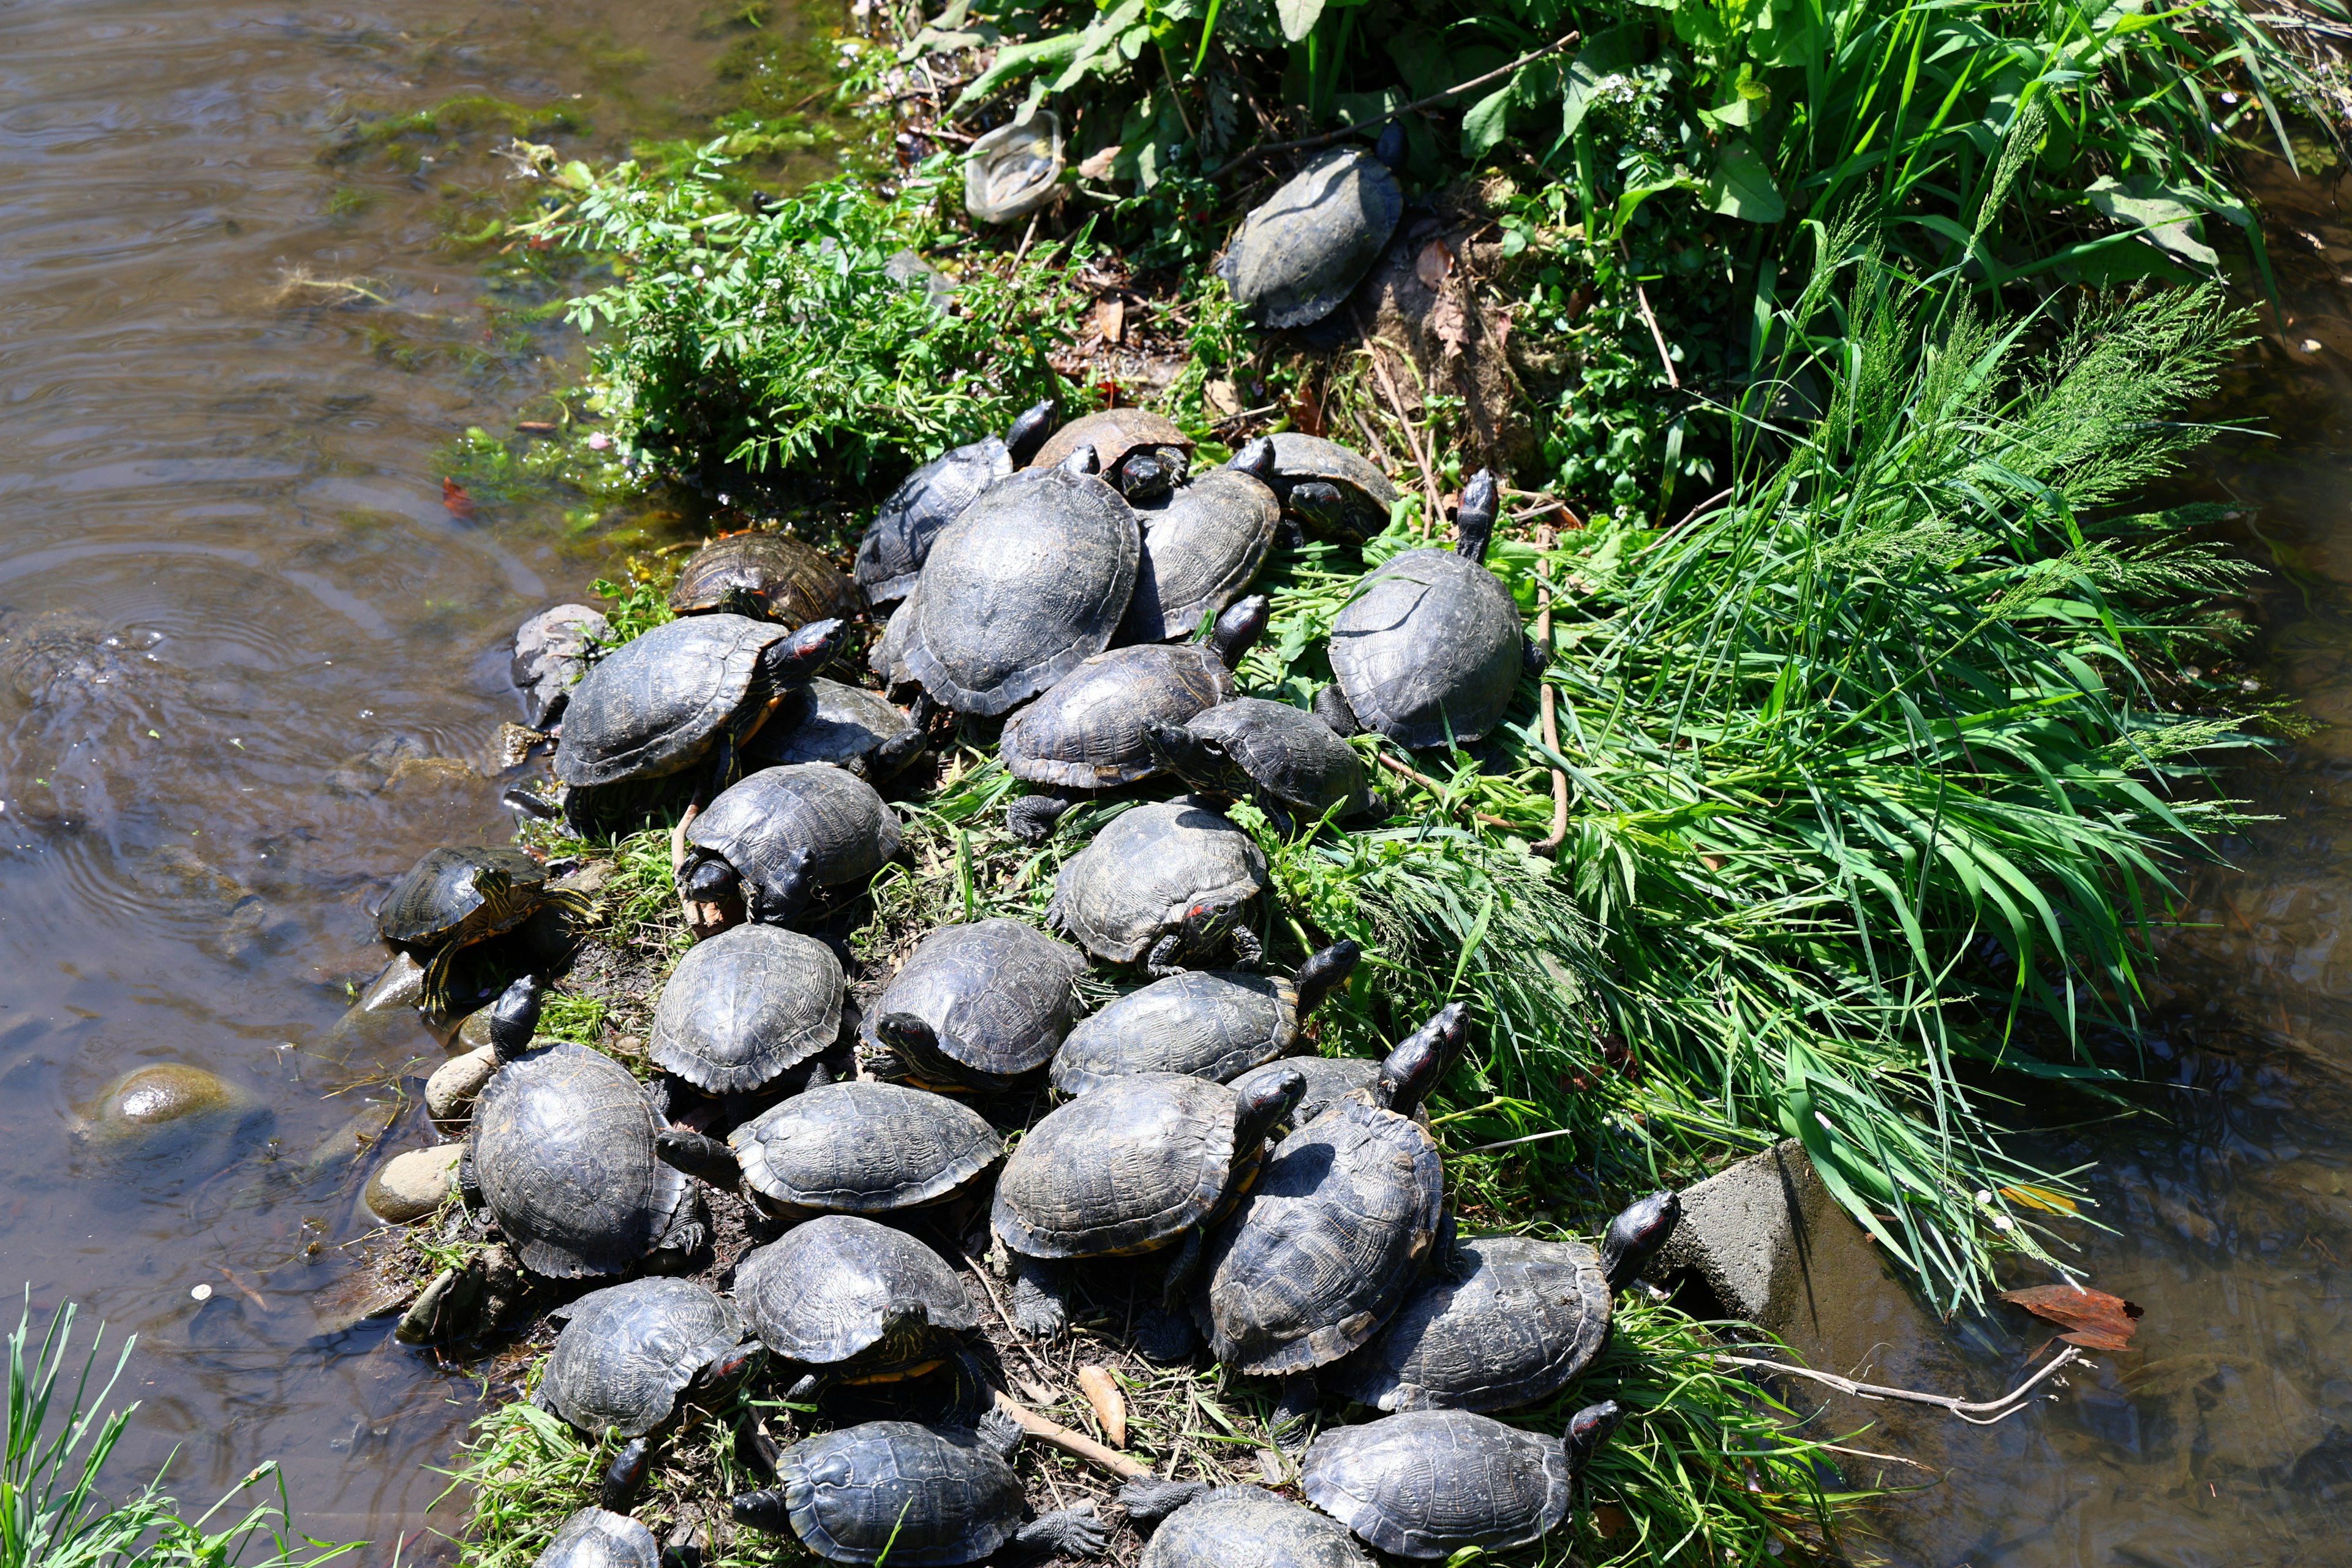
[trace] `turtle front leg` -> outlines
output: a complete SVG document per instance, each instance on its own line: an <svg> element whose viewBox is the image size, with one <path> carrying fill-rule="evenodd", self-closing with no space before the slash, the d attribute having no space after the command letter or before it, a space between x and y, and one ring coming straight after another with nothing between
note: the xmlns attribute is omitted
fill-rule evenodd
<svg viewBox="0 0 2352 1568"><path fill-rule="evenodd" d="M1299 825L1286 805L1264 791L1253 793L1252 800L1265 816L1276 834L1286 838L1293 836L1297 830Z"/></svg>
<svg viewBox="0 0 2352 1568"><path fill-rule="evenodd" d="M1126 1482L1116 1495L1133 1523L1155 1524L1192 1501L1208 1494L1213 1489L1202 1482L1139 1479Z"/></svg>
<svg viewBox="0 0 2352 1568"><path fill-rule="evenodd" d="M1148 1360L1163 1364L1188 1359L1199 1348L1199 1335L1190 1317L1187 1299L1204 1251L1203 1232L1194 1226L1172 1253L1166 1270L1160 1303L1141 1313L1135 1329L1137 1349Z"/></svg>
<svg viewBox="0 0 2352 1568"><path fill-rule="evenodd" d="M1549 652L1532 638L1523 635L1522 660L1524 673L1529 676L1540 676L1548 667L1550 659Z"/></svg>
<svg viewBox="0 0 2352 1568"><path fill-rule="evenodd" d="M1181 934L1171 933L1159 940L1145 957L1145 969L1155 979L1167 979L1182 973L1183 942Z"/></svg>
<svg viewBox="0 0 2352 1568"><path fill-rule="evenodd" d="M1076 796L1063 791L1045 791L1024 795L1006 805L1007 828L1024 844L1041 844L1050 837L1061 818L1076 804Z"/></svg>
<svg viewBox="0 0 2352 1568"><path fill-rule="evenodd" d="M1068 1324L1067 1278L1066 1270L1047 1261L1016 1255L1014 1261L1015 1274L1009 1310L1015 1330L1028 1339L1051 1339L1062 1333Z"/></svg>
<svg viewBox="0 0 2352 1568"><path fill-rule="evenodd" d="M1015 1532L1011 1543L1029 1553L1079 1560L1101 1557L1108 1548L1108 1529L1095 1516L1094 1504L1088 1500L1072 1508L1044 1514Z"/></svg>
<svg viewBox="0 0 2352 1568"><path fill-rule="evenodd" d="M771 1483L775 1479L782 1455L781 1447L763 1431L757 1412L746 1408L736 1420L733 1435L733 1450L735 1461L747 1471L763 1482Z"/></svg>
<svg viewBox="0 0 2352 1568"><path fill-rule="evenodd" d="M1278 1449L1286 1454L1295 1454L1305 1447L1311 1433L1313 1420L1319 1407L1319 1390L1312 1373L1304 1372L1290 1374L1283 1380L1280 1394L1269 1426Z"/></svg>
<svg viewBox="0 0 2352 1568"><path fill-rule="evenodd" d="M1234 956L1234 968L1254 972L1262 967L1264 960L1264 946L1256 932L1246 925L1236 924L1230 932Z"/></svg>
<svg viewBox="0 0 2352 1568"><path fill-rule="evenodd" d="M625 1515L631 1510L649 1467L652 1449L649 1436L640 1436L627 1443L604 1472L599 1491L599 1506L609 1511Z"/></svg>

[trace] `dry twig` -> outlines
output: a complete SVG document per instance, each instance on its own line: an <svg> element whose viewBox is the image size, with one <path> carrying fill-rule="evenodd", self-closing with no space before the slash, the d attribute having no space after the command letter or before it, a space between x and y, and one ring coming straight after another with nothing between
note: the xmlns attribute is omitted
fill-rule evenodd
<svg viewBox="0 0 2352 1568"><path fill-rule="evenodd" d="M1816 1382L1854 1397L1919 1404L1939 1408L1972 1425L1992 1426L2024 1408L2026 1396L2032 1389L2083 1357L2081 1349L2069 1344L2047 1365L2024 1383L1995 1400L1971 1403L1955 1397L1859 1382L1835 1374L1776 1361L1719 1353L1713 1358L1717 1364L1765 1370Z"/></svg>

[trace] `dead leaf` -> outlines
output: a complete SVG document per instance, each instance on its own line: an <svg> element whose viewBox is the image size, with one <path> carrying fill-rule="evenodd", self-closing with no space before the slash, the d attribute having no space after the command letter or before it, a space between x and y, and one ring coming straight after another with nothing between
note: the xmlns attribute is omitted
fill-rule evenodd
<svg viewBox="0 0 2352 1568"><path fill-rule="evenodd" d="M1123 341L1124 332L1125 301L1120 296L1113 295L1097 300L1094 313L1095 328L1106 342L1116 343Z"/></svg>
<svg viewBox="0 0 2352 1568"><path fill-rule="evenodd" d="M2073 1215L2080 1212L2077 1203L2063 1194L2045 1188L2030 1184L2021 1184L2000 1187L2000 1195L2011 1202L2045 1212Z"/></svg>
<svg viewBox="0 0 2352 1568"><path fill-rule="evenodd" d="M1497 352L1503 351L1507 346L1508 337L1514 324L1514 319L1511 312L1506 310L1494 313L1487 322Z"/></svg>
<svg viewBox="0 0 2352 1568"><path fill-rule="evenodd" d="M538 435L553 434L559 427L554 422L530 421L519 421L517 425L518 430L524 433Z"/></svg>
<svg viewBox="0 0 2352 1568"><path fill-rule="evenodd" d="M2136 1304L2107 1293L2074 1284L2062 1284L2003 1292L2002 1299L2067 1330L2059 1339L2086 1349L2117 1351L2128 1349L2137 1321L2145 1310Z"/></svg>
<svg viewBox="0 0 2352 1568"><path fill-rule="evenodd" d="M1427 315L1428 330L1445 345L1449 355L1460 353L1470 342L1470 330L1467 315L1456 293L1450 290L1441 296Z"/></svg>
<svg viewBox="0 0 2352 1568"><path fill-rule="evenodd" d="M1108 180L1120 150L1119 145L1114 144L1100 151L1077 164L1077 173L1081 177L1093 180Z"/></svg>
<svg viewBox="0 0 2352 1568"><path fill-rule="evenodd" d="M1627 1519L1622 1510L1611 1504L1603 1504L1593 1510L1591 1521L1595 1531L1605 1539L1613 1539L1625 1526Z"/></svg>
<svg viewBox="0 0 2352 1568"><path fill-rule="evenodd" d="M1123 1395L1111 1371L1101 1364L1089 1364L1079 1369L1077 1380L1101 1426L1106 1439L1112 1447L1125 1448L1127 1409Z"/></svg>
<svg viewBox="0 0 2352 1568"><path fill-rule="evenodd" d="M1034 1404L1040 1405L1051 1405L1059 1396L1051 1389L1034 1381L1015 1374L1010 1379L1017 1385L1024 1395Z"/></svg>
<svg viewBox="0 0 2352 1568"><path fill-rule="evenodd" d="M1419 252L1415 261L1415 273L1421 283L1433 291L1442 289L1454 266L1454 254L1443 239L1431 240Z"/></svg>
<svg viewBox="0 0 2352 1568"><path fill-rule="evenodd" d="M1230 417L1240 414L1244 408L1237 386L1231 380L1214 379L1206 383L1203 389L1204 401L1213 412L1223 417Z"/></svg>
<svg viewBox="0 0 2352 1568"><path fill-rule="evenodd" d="M467 492L452 479L445 477L443 493L444 508L453 516L462 520L473 518L476 506Z"/></svg>

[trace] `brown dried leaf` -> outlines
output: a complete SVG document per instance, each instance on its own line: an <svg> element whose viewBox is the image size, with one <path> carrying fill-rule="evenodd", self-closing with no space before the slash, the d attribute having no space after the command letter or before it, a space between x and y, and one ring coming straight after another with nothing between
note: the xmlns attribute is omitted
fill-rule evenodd
<svg viewBox="0 0 2352 1568"><path fill-rule="evenodd" d="M1123 298L1114 295L1100 299L1097 301L1094 315L1095 328L1107 343L1122 342L1124 334L1125 303Z"/></svg>
<svg viewBox="0 0 2352 1568"><path fill-rule="evenodd" d="M1115 144L1103 149L1082 162L1076 168L1081 177L1093 180L1108 180L1120 150L1120 145Z"/></svg>
<svg viewBox="0 0 2352 1568"><path fill-rule="evenodd" d="M2067 1330L2058 1338L2086 1349L2117 1351L2127 1350L2138 1319L2143 1316L2143 1308L2113 1295L2074 1284L2061 1284L2004 1292L2002 1299Z"/></svg>
<svg viewBox="0 0 2352 1568"><path fill-rule="evenodd" d="M1444 344L1449 354L1460 353L1468 343L1471 336L1468 318L1457 292L1450 290L1441 296L1428 314L1427 324L1431 332Z"/></svg>
<svg viewBox="0 0 2352 1568"><path fill-rule="evenodd" d="M1244 407L1237 386L1232 381L1223 379L1212 379L1203 387L1203 400L1213 412L1223 417L1230 417L1240 414Z"/></svg>
<svg viewBox="0 0 2352 1568"><path fill-rule="evenodd" d="M1079 1369L1077 1380L1101 1426L1106 1440L1114 1447L1124 1448L1126 1445L1127 1407L1116 1378L1108 1367L1100 1364L1089 1364Z"/></svg>
<svg viewBox="0 0 2352 1568"><path fill-rule="evenodd" d="M1453 253L1443 239L1430 241L1420 250L1415 260L1415 273L1421 282L1433 291L1441 289L1454 265Z"/></svg>

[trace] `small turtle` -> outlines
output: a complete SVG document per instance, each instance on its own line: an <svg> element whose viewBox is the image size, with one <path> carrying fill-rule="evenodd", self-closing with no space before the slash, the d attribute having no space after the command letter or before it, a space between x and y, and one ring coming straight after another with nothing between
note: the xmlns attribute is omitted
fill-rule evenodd
<svg viewBox="0 0 2352 1568"><path fill-rule="evenodd" d="M884 631L868 651L867 667L884 681L886 689L894 691L917 682L906 661L906 650L919 612L919 581L907 594L885 623Z"/></svg>
<svg viewBox="0 0 2352 1568"><path fill-rule="evenodd" d="M1266 627L1270 601L1254 595L1223 612L1207 645L1151 643L1112 649L1090 658L1006 721L1000 739L1000 756L1015 777L1052 787L1019 797L1007 805L1007 826L1023 842L1042 843L1083 794L1136 782L1160 771L1141 732L1148 719L1180 724L1205 709L1234 698L1234 669Z"/></svg>
<svg viewBox="0 0 2352 1568"><path fill-rule="evenodd" d="M1029 1553L1084 1559L1101 1555L1108 1542L1089 1503L1044 1515L1023 1526L1024 1488L1011 1464L1023 1433L1010 1415L992 1408L972 1429L882 1420L820 1435L796 1444L782 1457L779 1488L737 1495L730 1509L735 1521L753 1529L794 1534L810 1551L831 1561L856 1564L888 1563L907 1568L946 1568L986 1559L1009 1542Z"/></svg>
<svg viewBox="0 0 2352 1568"><path fill-rule="evenodd" d="M1337 309L1355 289L1384 250L1402 213L1403 197L1393 171L1403 160L1402 131L1391 125L1370 158L1357 149L1340 149L1320 157L1248 214L1218 268L1233 299L1261 330L1299 328L1318 321Z"/></svg>
<svg viewBox="0 0 2352 1568"><path fill-rule="evenodd" d="M551 889L546 867L525 851L512 846L442 847L428 851L392 887L375 918L383 941L425 954L424 997L428 1011L444 1012L451 1002L448 987L454 958L466 947L517 928L543 908L553 907L576 917L586 914L589 901L578 892Z"/></svg>
<svg viewBox="0 0 2352 1568"><path fill-rule="evenodd" d="M658 1542L646 1527L624 1514L597 1506L581 1509L567 1518L535 1563L533 1568L662 1568L663 1555Z"/></svg>
<svg viewBox="0 0 2352 1568"><path fill-rule="evenodd" d="M1368 1058L1301 1056L1284 1058L1242 1074L1228 1084L1238 1092L1251 1092L1265 1076L1287 1067L1299 1070L1305 1079L1306 1091L1292 1113L1291 1125L1294 1129L1307 1126L1348 1098L1368 1096L1379 1077L1381 1063Z"/></svg>
<svg viewBox="0 0 2352 1568"><path fill-rule="evenodd" d="M996 1164L1003 1153L1002 1141L987 1121L970 1109L937 1094L900 1085L855 1079L807 1089L733 1129L726 1144L682 1127L664 1128L657 1140L660 1158L719 1187L741 1191L756 1206L772 1216L790 1219L824 1213L881 1215L920 1207L955 1195Z"/></svg>
<svg viewBox="0 0 2352 1568"><path fill-rule="evenodd" d="M1054 1058L1050 1077L1053 1089L1066 1096L1080 1096L1133 1073L1179 1073L1230 1084L1243 1073L1288 1054L1298 1044L1302 1024L1328 994L1346 984L1361 952L1359 943L1343 940L1308 957L1295 980L1219 971L1186 971L1129 993L1074 1027Z"/></svg>
<svg viewBox="0 0 2352 1568"><path fill-rule="evenodd" d="M837 766L814 763L764 769L729 787L693 820L686 834L687 852L675 877L681 895L698 903L723 905L741 897L747 919L758 923L782 923L795 918L819 889L864 886L881 867L898 855L902 838L899 819L869 784Z"/></svg>
<svg viewBox="0 0 2352 1568"><path fill-rule="evenodd" d="M1143 723L1146 743L1159 764L1206 796L1253 797L1279 832L1289 833L1301 818L1309 826L1328 812L1359 818L1384 813L1381 800L1370 789L1361 757L1318 715L1287 703L1242 697L1202 711L1181 725L1148 718Z"/></svg>
<svg viewBox="0 0 2352 1568"><path fill-rule="evenodd" d="M710 1094L745 1094L765 1089L783 1074L831 1048L841 1037L845 987L842 963L830 947L810 937L764 925L748 924L728 931L690 949L664 984L655 1010L648 1055L656 1066Z"/></svg>
<svg viewBox="0 0 2352 1568"><path fill-rule="evenodd" d="M833 1214L810 1220L745 1256L737 1266L733 1291L769 1352L804 1373L785 1398L803 1403L829 1383L862 1384L916 1377L964 1352L954 1336L976 1328L980 1321L956 1273L931 1248L905 1233L865 1218Z"/></svg>
<svg viewBox="0 0 2352 1568"><path fill-rule="evenodd" d="M692 1390L700 1401L733 1391L761 1353L758 1342L746 1342L745 1322L736 1308L698 1283L651 1277L607 1287L551 1310L548 1317L563 1323L532 1398L594 1439L616 1435L625 1444L606 1469L600 1501L605 1509L625 1512L643 1479L654 1438L680 1418L682 1395Z"/></svg>
<svg viewBox="0 0 2352 1568"><path fill-rule="evenodd" d="M700 549L681 570L668 595L668 607L679 616L720 612L794 627L826 619L848 619L861 608L856 586L824 552L792 534L765 531L747 531L720 536Z"/></svg>
<svg viewBox="0 0 2352 1568"><path fill-rule="evenodd" d="M1286 519L1301 532L1340 544L1359 544L1387 529L1399 496L1394 485L1380 468L1359 452L1327 439L1297 432L1280 432L1270 437L1276 462L1268 481L1281 500Z"/></svg>
<svg viewBox="0 0 2352 1568"><path fill-rule="evenodd" d="M1092 448L1105 481L1135 504L1155 503L1185 480L1194 443L1171 421L1160 415L1137 408L1102 410L1066 423L1050 436L1031 458L1031 468L1052 468L1083 448Z"/></svg>
<svg viewBox="0 0 2352 1568"><path fill-rule="evenodd" d="M1182 1318L1182 1302L1200 1261L1202 1229L1222 1215L1255 1177L1269 1131L1287 1114L1305 1087L1298 1074L1278 1075L1247 1100L1208 1079L1145 1072L1123 1077L1047 1114L1027 1131L1006 1163L995 1191L991 1226L1014 1260L1016 1272L1011 1313L1014 1328L1031 1336L1052 1337L1067 1325L1066 1260L1132 1256L1172 1247L1160 1308L1137 1327L1139 1346L1155 1360L1175 1360L1191 1353L1197 1342Z"/></svg>
<svg viewBox="0 0 2352 1568"><path fill-rule="evenodd" d="M1374 1568L1374 1561L1346 1528L1325 1515L1256 1486L1142 1479L1127 1482L1118 1495L1132 1523L1156 1526L1139 1561L1139 1568Z"/></svg>
<svg viewBox="0 0 2352 1568"><path fill-rule="evenodd" d="M1300 1435L1317 1397L1311 1373L1364 1344L1396 1310L1435 1252L1444 1214L1444 1179L1436 1142L1411 1114L1459 1054L1466 1031L1466 1004L1452 1003L1389 1054L1369 1097L1347 1101L1289 1135L1276 1147L1250 1194L1210 1239L1194 1313L1217 1359L1246 1373L1286 1374L1276 1429L1286 1446Z"/></svg>
<svg viewBox="0 0 2352 1568"><path fill-rule="evenodd" d="M924 938L867 1013L866 1043L878 1053L876 1070L950 1092L1003 1089L1043 1066L1063 1041L1077 1010L1072 984L1087 968L1083 953L1019 921L1003 917L946 927Z"/></svg>
<svg viewBox="0 0 2352 1568"><path fill-rule="evenodd" d="M1334 623L1328 655L1337 679L1316 698L1315 712L1342 736L1369 726L1402 746L1414 749L1478 741L1491 731L1507 710L1523 675L1539 675L1549 658L1525 633L1517 605L1497 577L1483 564L1496 512L1497 484L1492 473L1483 469L1467 483L1457 516L1458 544L1454 551L1423 547L1392 557L1370 573Z"/></svg>
<svg viewBox="0 0 2352 1568"><path fill-rule="evenodd" d="M992 485L1026 466L1046 437L1055 412L1055 403L1048 398L1020 414L1001 439L994 436L952 449L917 468L883 501L859 545L855 564L856 579L870 605L880 606L903 598L913 589L936 536Z"/></svg>
<svg viewBox="0 0 2352 1568"><path fill-rule="evenodd" d="M1418 1411L1327 1431L1307 1450L1300 1480L1307 1498L1381 1551L1415 1559L1444 1559L1470 1547L1496 1552L1534 1544L1569 1517L1577 1481L1597 1447L1622 1423L1622 1410L1612 1400L1578 1410L1561 1439L1515 1428L1486 1415L1457 1410Z"/></svg>
<svg viewBox="0 0 2352 1568"><path fill-rule="evenodd" d="M1189 800L1140 805L1119 815L1060 869L1047 917L1049 923L1072 934L1094 955L1115 963L1143 962L1149 974L1162 980L1213 952L1230 937L1238 968L1255 969L1263 957L1262 943L1244 921L1251 901L1269 886L1265 858L1251 837L1222 815Z"/></svg>
<svg viewBox="0 0 2352 1568"><path fill-rule="evenodd" d="M1256 575L1273 542L1281 515L1281 503L1266 482L1275 464L1273 444L1262 437L1248 443L1226 466L1210 469L1177 488L1157 506L1140 509L1141 555L1133 595L1116 639L1123 645L1189 637L1205 616L1222 611L1247 588Z"/></svg>
<svg viewBox="0 0 2352 1568"><path fill-rule="evenodd" d="M925 739L922 718L901 710L877 693L820 678L792 696L744 747L745 764L756 768L820 763L835 764L878 786L887 783L920 755Z"/></svg>

